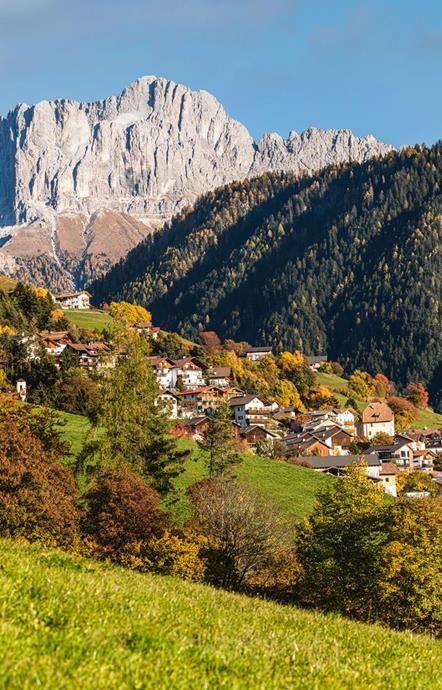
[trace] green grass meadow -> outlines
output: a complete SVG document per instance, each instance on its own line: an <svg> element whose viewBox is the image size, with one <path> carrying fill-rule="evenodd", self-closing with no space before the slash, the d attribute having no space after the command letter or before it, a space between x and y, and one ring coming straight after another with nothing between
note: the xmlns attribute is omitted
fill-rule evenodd
<svg viewBox="0 0 442 690"><path fill-rule="evenodd" d="M355 623L336 616L310 612L229 593L171 578L131 572L79 558L58 551L6 540L0 540L0 689L5 690L130 690L250 690L323 690L436 690L441 687L442 645L430 638L393 632L378 626Z"/></svg>
<svg viewBox="0 0 442 690"><path fill-rule="evenodd" d="M79 327L90 330L96 330L102 332L106 327L110 325L112 318L105 312L91 309L89 310L65 309L62 314L67 317L66 318Z"/></svg>
<svg viewBox="0 0 442 690"><path fill-rule="evenodd" d="M242 463L237 468L238 479L264 498L275 504L288 518L298 520L310 513L313 507L318 490L325 488L335 481L331 476L314 472L305 468L251 454L244 454ZM177 523L181 523L190 515L190 505L186 490L190 485L206 476L204 457L197 444L193 440L178 439L179 446L191 452L186 464L185 472L176 480L177 500L168 507ZM77 456L82 447L89 428L89 421L83 416L60 412L59 414L64 423L60 427L63 437L71 446L72 455Z"/></svg>

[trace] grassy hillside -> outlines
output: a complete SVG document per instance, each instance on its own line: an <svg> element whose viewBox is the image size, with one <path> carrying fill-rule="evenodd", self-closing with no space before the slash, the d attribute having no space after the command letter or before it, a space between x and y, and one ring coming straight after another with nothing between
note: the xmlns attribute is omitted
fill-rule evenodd
<svg viewBox="0 0 442 690"><path fill-rule="evenodd" d="M84 310L68 309L64 311L64 315L71 321L78 326L85 329L103 331L105 327L109 325L111 321L111 317L105 312L97 310Z"/></svg>
<svg viewBox="0 0 442 690"><path fill-rule="evenodd" d="M209 688L268 690L294 688L335 690L369 688L373 690L436 690L441 687L442 646L432 639L389 631L380 627L354 623L336 616L307 612L172 579L134 573L73 557L59 551L1 540L2 566L0 573L0 655L0 689L27 690L38 687L48 690L91 689L195 690Z"/></svg>
<svg viewBox="0 0 442 690"><path fill-rule="evenodd" d="M58 413L61 419L60 429L63 437L71 446L71 451L74 456L77 456L83 446L86 435L90 427L90 424L87 418L83 416L60 411Z"/></svg>
<svg viewBox="0 0 442 690"><path fill-rule="evenodd" d="M340 405L344 405L347 399L346 390L347 383L346 380L333 374L329 374L318 372L317 377L318 382L327 386L334 391ZM427 427L432 428L442 427L442 414L436 413L429 409L425 410L418 410L418 415L417 419L413 421L412 427L416 429ZM359 411L361 411L366 407L367 403L362 401L357 401Z"/></svg>
<svg viewBox="0 0 442 690"><path fill-rule="evenodd" d="M0 289L2 289L6 291L7 292L14 289L17 283L17 281L4 275L0 275Z"/></svg>
<svg viewBox="0 0 442 690"><path fill-rule="evenodd" d="M238 478L266 498L279 506L284 513L291 518L299 519L311 512L317 492L335 480L331 476L312 472L311 470L253 455L244 455L243 463L238 467ZM186 470L177 480L178 500L170 508L179 523L189 514L189 504L186 492L187 487L205 476L204 461L196 443L189 440L179 440L180 445L191 450L191 456L186 465ZM59 413L65 424L61 427L63 436L71 445L73 454L77 455L81 448L89 427L89 422L85 417L66 413Z"/></svg>
<svg viewBox="0 0 442 690"><path fill-rule="evenodd" d="M258 456L244 454L242 464L236 469L239 480L279 507L290 518L299 519L310 513L314 505L317 492L329 485L334 481L332 477L314 472L308 469ZM192 453L191 459L187 463L186 470L179 478L177 484L179 491L179 501L171 508L179 522L188 515L189 507L186 491L188 486L206 476L205 467L202 455L194 441L180 440L181 445L190 449Z"/></svg>

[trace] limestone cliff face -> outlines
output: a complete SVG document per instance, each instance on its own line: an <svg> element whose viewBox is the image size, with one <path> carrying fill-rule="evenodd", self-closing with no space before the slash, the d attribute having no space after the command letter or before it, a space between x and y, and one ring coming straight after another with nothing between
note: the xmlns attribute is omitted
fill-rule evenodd
<svg viewBox="0 0 442 690"><path fill-rule="evenodd" d="M34 266L39 256L44 263L53 263L52 271L59 275L62 282L81 284L88 276L82 274L81 265L94 266L98 273L123 255L128 249L185 205L192 204L198 195L225 183L272 170L287 170L310 173L330 164L351 160L361 161L388 152L391 148L372 137L358 138L347 130L326 130L310 129L300 134L292 131L286 140L275 134L265 135L257 145L244 126L228 116L221 104L206 91L195 92L182 85L151 76L142 78L127 87L121 95L92 103L81 103L65 100L51 102L43 101L34 106L20 105L5 118L0 118L0 235L0 270L23 275L28 264ZM98 226L100 241L95 241Z"/></svg>

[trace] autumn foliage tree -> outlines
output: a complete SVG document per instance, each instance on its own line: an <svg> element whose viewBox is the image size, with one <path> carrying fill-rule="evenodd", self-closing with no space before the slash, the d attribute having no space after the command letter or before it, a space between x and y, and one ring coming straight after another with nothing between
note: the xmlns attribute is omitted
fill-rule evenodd
<svg viewBox="0 0 442 690"><path fill-rule="evenodd" d="M128 324L138 322L150 322L152 317L151 313L141 306L122 301L120 302L112 302L109 309L109 313L114 319Z"/></svg>
<svg viewBox="0 0 442 690"><path fill-rule="evenodd" d="M385 397L390 394L392 388L392 384L389 380L385 375L381 373L377 373L373 379L373 383L375 391L374 391L377 396L381 397Z"/></svg>
<svg viewBox="0 0 442 690"><path fill-rule="evenodd" d="M204 534L210 540L205 555L207 566L207 578L213 583L229 589L240 589L252 572L256 575L269 559L282 549L283 535L287 535L287 527L278 512L270 504L265 503L243 486L220 479L207 479L193 485L189 490L197 519Z"/></svg>
<svg viewBox="0 0 442 690"><path fill-rule="evenodd" d="M42 411L34 413L26 408L12 404L0 406L0 534L4 536L22 536L32 540L38 539L62 545L72 544L78 535L79 511L77 505L78 496L75 481L71 471L60 462L63 454L67 450L55 427L55 415Z"/></svg>
<svg viewBox="0 0 442 690"><path fill-rule="evenodd" d="M347 393L350 398L353 397L360 400L366 401L375 393L375 386L372 377L366 371L356 370L349 376L347 387Z"/></svg>
<svg viewBox="0 0 442 690"><path fill-rule="evenodd" d="M414 500L410 499L401 499L395 507L390 525L390 540L382 555L382 565L378 585L380 615L384 621L397 628L406 628L419 632L427 632L442 637L442 498L438 498Z"/></svg>
<svg viewBox="0 0 442 690"><path fill-rule="evenodd" d="M366 475L364 462L348 470L345 476L321 494L312 515L299 527L296 537L297 552L302 570L297 596L306 604L340 612L369 620L376 604L376 587L381 566L382 548L388 538L388 518L390 508L385 499L385 495Z"/></svg>
<svg viewBox="0 0 442 690"><path fill-rule="evenodd" d="M387 399L387 403L393 411L395 416L395 427L397 431L402 431L409 428L418 415L417 411L413 404L408 399L397 396L392 396Z"/></svg>
<svg viewBox="0 0 442 690"><path fill-rule="evenodd" d="M405 393L405 398L411 402L414 406L420 408L424 408L428 407L429 399L429 393L421 383L409 383L406 388Z"/></svg>
<svg viewBox="0 0 442 690"><path fill-rule="evenodd" d="M98 474L85 494L87 509L82 524L83 533L92 538L96 546L96 554L101 557L107 557L118 560L129 553L130 547L140 542L147 541L152 537L160 535L165 525L165 517L159 506L159 494L126 467L103 470Z"/></svg>

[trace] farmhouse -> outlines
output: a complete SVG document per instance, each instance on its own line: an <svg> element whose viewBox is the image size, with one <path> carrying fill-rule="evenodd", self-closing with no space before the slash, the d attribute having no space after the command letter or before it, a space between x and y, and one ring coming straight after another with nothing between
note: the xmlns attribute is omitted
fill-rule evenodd
<svg viewBox="0 0 442 690"><path fill-rule="evenodd" d="M411 443L408 439L402 439L390 445L375 445L370 447L366 450L367 455L374 453L379 455L382 460L386 460L393 459L397 465L403 468L409 468L413 467L413 451Z"/></svg>
<svg viewBox="0 0 442 690"><path fill-rule="evenodd" d="M91 294L84 290L77 292L68 292L60 294L54 297L55 301L60 305L62 309L90 309L90 302Z"/></svg>
<svg viewBox="0 0 442 690"><path fill-rule="evenodd" d="M394 414L392 410L386 403L382 402L374 401L367 406L362 413L362 419L357 425L357 429L358 435L370 439L380 432L388 434L394 437L395 433Z"/></svg>
<svg viewBox="0 0 442 690"><path fill-rule="evenodd" d="M159 401L163 406L165 411L170 419L176 419L178 416L178 397L171 391L166 389L166 390L161 391L157 397L157 401Z"/></svg>
<svg viewBox="0 0 442 690"><path fill-rule="evenodd" d="M225 387L229 386L232 379L232 373L230 367L213 367L208 369L207 373L207 377L209 385L213 385L219 387Z"/></svg>
<svg viewBox="0 0 442 690"><path fill-rule="evenodd" d="M272 347L249 347L245 353L246 359L253 361L259 361L267 356L272 354Z"/></svg>
<svg viewBox="0 0 442 690"><path fill-rule="evenodd" d="M385 493L386 493L395 497L397 496L396 480L396 476L399 472L398 468L394 463L388 462L383 462L381 468L379 475L380 482L383 486Z"/></svg>
<svg viewBox="0 0 442 690"><path fill-rule="evenodd" d="M320 456L302 456L297 458L297 463L310 468L316 471L325 472L340 476L344 474L346 469L351 466L363 462L366 464L366 472L369 477L373 479L379 479L380 474L382 467L382 461L379 456L374 454L365 456L355 455L319 457Z"/></svg>
<svg viewBox="0 0 442 690"><path fill-rule="evenodd" d="M175 387L177 380L178 372L176 367L174 361L166 357L158 356L154 356L147 358L153 368L157 381L157 382L161 389L171 389Z"/></svg>
<svg viewBox="0 0 442 690"><path fill-rule="evenodd" d="M160 333L160 328L155 326L150 322L136 322L130 325L130 329L135 331L140 334L145 334L153 340L157 340Z"/></svg>
<svg viewBox="0 0 442 690"><path fill-rule="evenodd" d="M194 359L190 357L184 357L173 362L176 370L176 382L179 377L184 388L189 389L199 388L205 385L202 367L196 363Z"/></svg>
<svg viewBox="0 0 442 690"><path fill-rule="evenodd" d="M342 455L349 454L350 450L349 451L353 438L349 433L337 426L329 428L315 431L314 436L315 437L324 443L332 450L334 455Z"/></svg>
<svg viewBox="0 0 442 690"><path fill-rule="evenodd" d="M243 427L254 425L265 426L270 422L272 415L279 407L277 403L273 403L260 396L256 396L251 394L232 398L229 403L233 409L235 421Z"/></svg>
<svg viewBox="0 0 442 690"><path fill-rule="evenodd" d="M100 342L79 343L69 342L66 347L77 356L79 366L86 369L92 369L105 366L115 366L115 359L112 355L110 347L104 343Z"/></svg>
<svg viewBox="0 0 442 690"><path fill-rule="evenodd" d="M47 354L55 357L58 359L63 352L67 345L73 342L69 335L69 331L42 331L37 334L39 343L43 346Z"/></svg>
<svg viewBox="0 0 442 690"><path fill-rule="evenodd" d="M327 362L327 356L319 355L321 356L306 356L307 361L311 369L315 371L319 370L320 366L324 363Z"/></svg>
<svg viewBox="0 0 442 690"><path fill-rule="evenodd" d="M287 455L298 456L323 456L323 457L331 455L331 449L324 441L311 434L289 434L282 439L286 447Z"/></svg>

